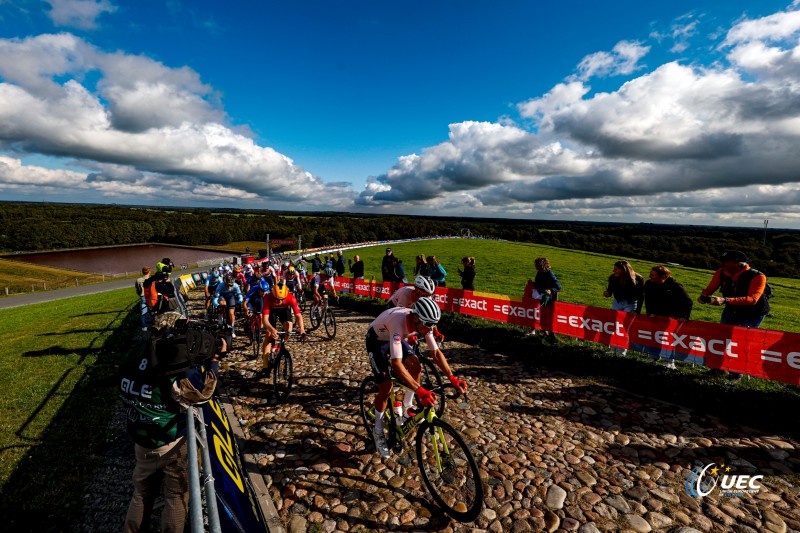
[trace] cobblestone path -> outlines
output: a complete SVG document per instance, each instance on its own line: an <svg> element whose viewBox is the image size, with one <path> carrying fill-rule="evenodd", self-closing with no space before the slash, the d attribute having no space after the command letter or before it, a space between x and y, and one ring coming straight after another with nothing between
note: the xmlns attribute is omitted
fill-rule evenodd
<svg viewBox="0 0 800 533"><path fill-rule="evenodd" d="M713 418L684 408L647 399L582 378L543 372L526 363L525 353L514 357L492 354L470 346L449 342L445 352L456 373L470 384L469 404L449 403L444 417L462 432L478 458L487 492L483 514L472 524L451 522L432 502L418 472L412 445L387 460L380 459L360 422L358 410L358 384L369 372L363 340L371 318L336 308L339 330L335 341L323 340L318 331L305 343L288 344L294 360L295 388L286 405L271 406L269 387L253 375L258 363L248 358L247 339L236 338L236 352L223 363L224 383L246 435L249 452L254 453L284 524L291 531L582 531L670 531L689 533L696 531L776 532L800 530L800 454L791 440L745 428L728 426ZM761 491L740 497L721 495L718 489L702 499L688 496L684 486L692 468L712 462L733 474L763 474ZM796 423L796 414L790 415L786 423Z"/></svg>

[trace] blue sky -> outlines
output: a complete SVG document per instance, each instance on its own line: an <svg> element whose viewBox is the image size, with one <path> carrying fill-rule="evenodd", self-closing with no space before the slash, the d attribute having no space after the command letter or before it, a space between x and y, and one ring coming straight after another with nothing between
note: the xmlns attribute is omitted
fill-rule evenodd
<svg viewBox="0 0 800 533"><path fill-rule="evenodd" d="M713 224L800 227L800 154L796 149L800 128L800 15L797 4L785 2L693 2L389 1L303 2L115 0L0 0L0 195L5 199L422 214Z"/></svg>

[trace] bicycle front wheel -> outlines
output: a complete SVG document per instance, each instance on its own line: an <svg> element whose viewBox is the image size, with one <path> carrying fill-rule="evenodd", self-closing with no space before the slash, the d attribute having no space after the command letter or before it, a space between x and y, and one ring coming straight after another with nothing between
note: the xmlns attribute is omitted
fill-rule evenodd
<svg viewBox="0 0 800 533"><path fill-rule="evenodd" d="M258 359L261 354L261 350L263 341L263 332L259 326L253 328L252 337L253 358Z"/></svg>
<svg viewBox="0 0 800 533"><path fill-rule="evenodd" d="M298 294L297 299L299 307L302 313L306 312L305 311L306 305L306 301L304 293L301 290Z"/></svg>
<svg viewBox="0 0 800 533"><path fill-rule="evenodd" d="M321 316L321 312L318 306L311 306L310 313L310 322L312 329L316 329L320 326L322 318Z"/></svg>
<svg viewBox="0 0 800 533"><path fill-rule="evenodd" d="M421 377L420 375L421 385L428 390L440 390L442 383L442 378L435 365L430 359L426 359L420 358L420 363L422 368ZM436 396L435 412L437 417L441 418L445 410L446 399L444 394L438 393Z"/></svg>
<svg viewBox="0 0 800 533"><path fill-rule="evenodd" d="M378 385L374 376L369 376L361 382L359 390L359 404L360 412L364 426L367 431L367 438L371 441L375 418L374 405L375 398L378 392Z"/></svg>
<svg viewBox="0 0 800 533"><path fill-rule="evenodd" d="M335 337L337 328L336 323L335 316L329 308L325 314L323 318L323 322L328 339L332 339Z"/></svg>
<svg viewBox="0 0 800 533"><path fill-rule="evenodd" d="M293 365L290 353L284 347L276 356L273 368L273 387L275 399L278 403L282 403L286 401L290 394L293 381Z"/></svg>
<svg viewBox="0 0 800 533"><path fill-rule="evenodd" d="M418 463L424 482L436 502L449 516L461 522L470 522L476 519L482 511L484 495L482 482L476 461L462 437L451 425L440 419L434 419L432 423L424 422L418 429L416 437L416 447Z"/></svg>

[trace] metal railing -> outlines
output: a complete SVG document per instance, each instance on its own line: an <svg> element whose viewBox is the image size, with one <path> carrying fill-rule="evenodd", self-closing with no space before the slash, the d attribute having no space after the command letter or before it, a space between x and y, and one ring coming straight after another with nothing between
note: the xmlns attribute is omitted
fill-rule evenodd
<svg viewBox="0 0 800 533"><path fill-rule="evenodd" d="M189 480L189 511L191 527L191 531L195 533L205 531L204 526L203 503L201 489L201 477L198 464L198 444L201 450L202 464L202 485L205 490L206 514L210 533L221 533L221 529L216 498L216 494L206 437L206 427L202 411L193 407L187 410L187 424Z"/></svg>

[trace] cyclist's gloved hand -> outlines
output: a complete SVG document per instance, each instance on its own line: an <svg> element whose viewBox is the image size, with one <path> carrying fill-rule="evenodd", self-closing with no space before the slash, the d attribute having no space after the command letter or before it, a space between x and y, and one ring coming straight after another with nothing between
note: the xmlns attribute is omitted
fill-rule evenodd
<svg viewBox="0 0 800 533"><path fill-rule="evenodd" d="M299 336L299 340L302 342L304 342L306 339L306 332L301 332Z"/></svg>
<svg viewBox="0 0 800 533"><path fill-rule="evenodd" d="M435 403L435 394L432 392L427 390L420 386L415 393L420 402L423 407L433 407Z"/></svg>
<svg viewBox="0 0 800 533"><path fill-rule="evenodd" d="M462 393L466 393L467 389L467 385L465 381L458 378L454 375L449 376L449 380L453 387L460 391Z"/></svg>

